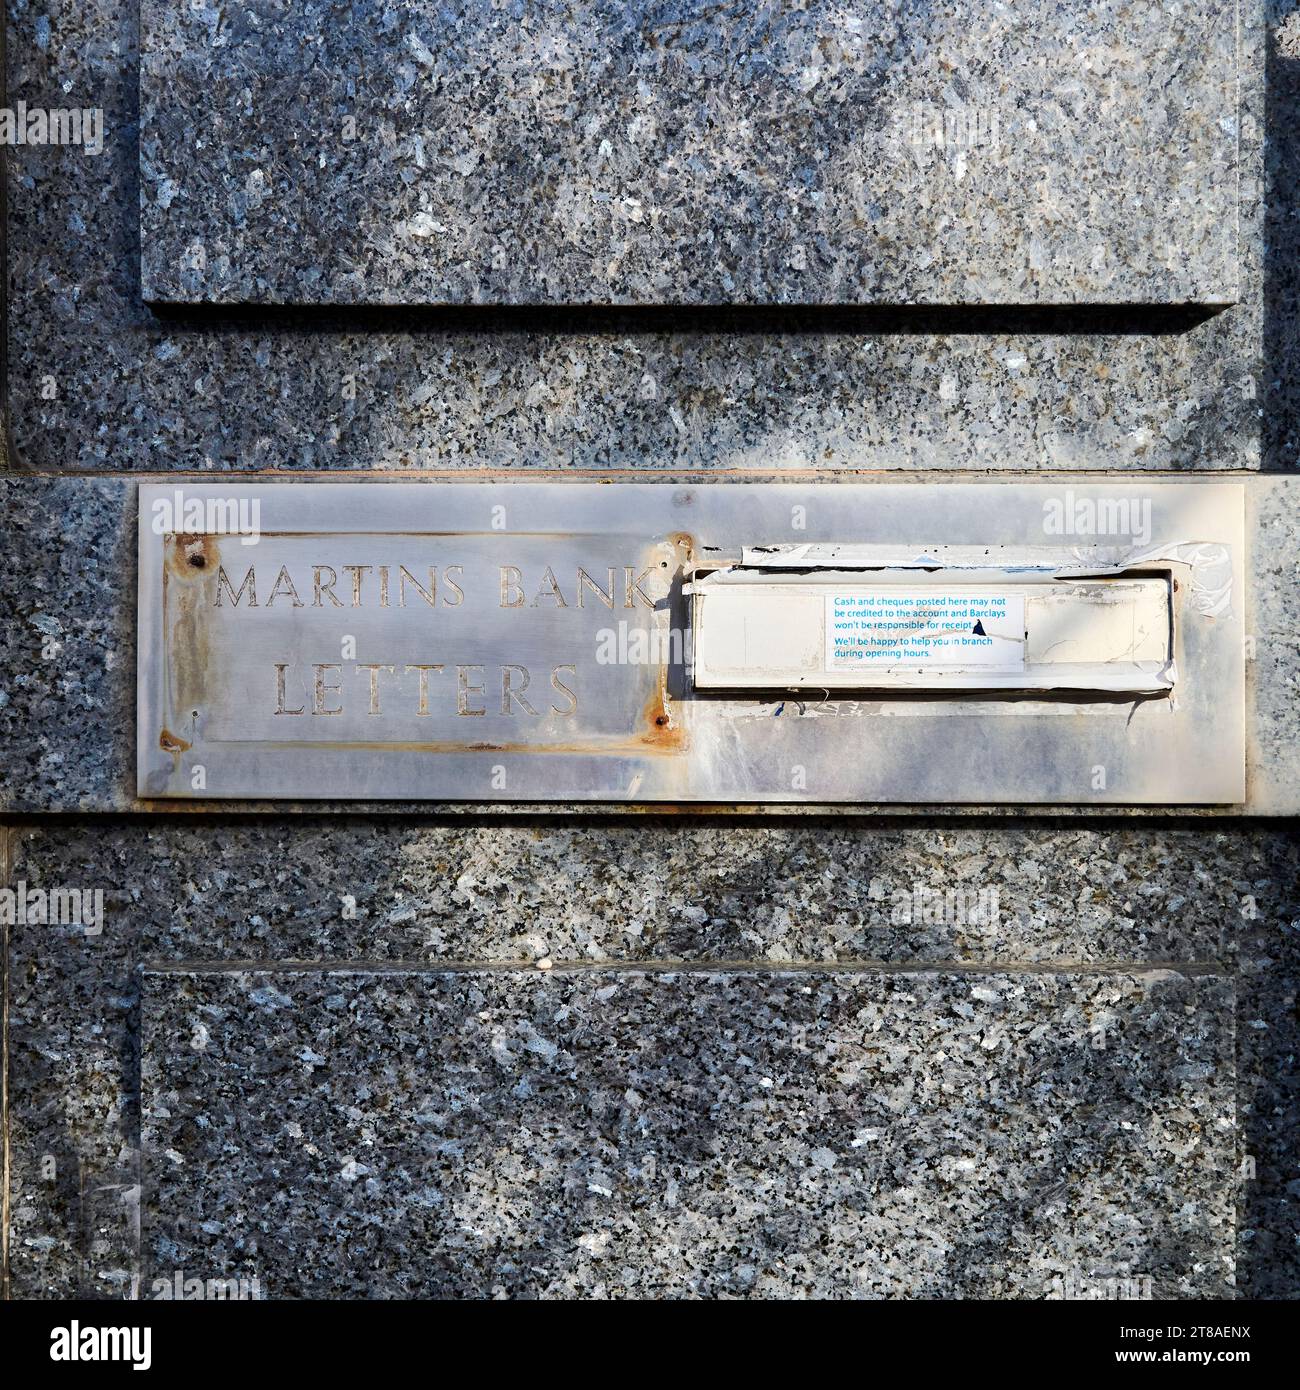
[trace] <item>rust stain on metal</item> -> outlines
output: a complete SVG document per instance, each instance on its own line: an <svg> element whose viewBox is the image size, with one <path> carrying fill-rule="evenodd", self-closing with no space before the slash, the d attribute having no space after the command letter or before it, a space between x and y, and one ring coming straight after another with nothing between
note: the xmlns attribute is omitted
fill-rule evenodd
<svg viewBox="0 0 1300 1390"><path fill-rule="evenodd" d="M667 669L661 666L654 690L642 711L642 717L646 730L640 741L645 752L667 754L677 754L685 751L687 744L685 729L673 716L670 697L667 690Z"/></svg>
<svg viewBox="0 0 1300 1390"><path fill-rule="evenodd" d="M215 535L177 534L166 537L164 580L164 610L169 639L169 679L173 710L195 710L204 698L209 655L209 635L203 612L205 598L220 563L219 540Z"/></svg>
<svg viewBox="0 0 1300 1390"><path fill-rule="evenodd" d="M178 533L166 536L166 565L179 579L190 580L200 579L206 574L215 572L219 561L218 539L215 535Z"/></svg>
<svg viewBox="0 0 1300 1390"><path fill-rule="evenodd" d="M653 725L643 736L619 736L561 743L499 742L465 742L454 740L405 741L401 740L314 740L296 741L279 739L249 740L264 749L310 749L336 751L365 750L440 755L473 753L524 754L531 756L567 755L586 756L633 756L674 755L685 749L684 732L674 727ZM213 740L214 744L244 742L240 740Z"/></svg>
<svg viewBox="0 0 1300 1390"><path fill-rule="evenodd" d="M696 562L694 537L688 532L676 532L668 535L668 541L676 553L679 568L684 572L691 572Z"/></svg>

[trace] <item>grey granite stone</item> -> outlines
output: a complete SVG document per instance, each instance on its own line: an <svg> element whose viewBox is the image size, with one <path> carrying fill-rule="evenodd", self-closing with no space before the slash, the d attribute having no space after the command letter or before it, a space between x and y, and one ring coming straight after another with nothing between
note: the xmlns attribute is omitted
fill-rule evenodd
<svg viewBox="0 0 1300 1390"><path fill-rule="evenodd" d="M7 1109L10 1294L16 1298L127 1297L132 1293L138 1182L138 987L132 962L135 932L114 913L116 925L90 936L79 921L20 921L6 926L7 1003L10 1032ZM63 867L78 883L33 875L28 863L6 879L5 889L17 893L19 883L94 890L98 867L93 842L83 842L81 862Z"/></svg>
<svg viewBox="0 0 1300 1390"><path fill-rule="evenodd" d="M323 0L207 6L144 0L141 66L141 236L143 297L184 302L331 303L1224 303L1236 299L1237 26L1234 0L1172 8L1147 0L1009 7L995 0L970 0L959 8L814 0L757 7L549 0L488 6L412 0L339 9Z"/></svg>
<svg viewBox="0 0 1300 1390"><path fill-rule="evenodd" d="M419 825L324 818L279 826L263 821L65 821L13 831L10 883L104 891L103 930L91 936L75 925L18 924L9 928L13 1288L26 1296L129 1293L138 1272L133 1204L139 1182L140 968L206 970L311 968L444 974L476 961L531 971L546 959L569 979L589 971L738 969L764 981L790 970L834 981L929 977L935 972L971 988L992 976L1085 979L1099 989L1116 976L1172 969L1191 980L1238 974L1242 1147L1256 1161L1255 1178L1223 1179L1224 1202L1240 1202L1246 1267L1267 1296L1293 1296L1300 1286L1289 1189L1297 1179L1294 924L1300 916L1300 844L1293 829L1089 825L712 825L683 819L606 825ZM998 889L999 922L991 934L952 921L920 923L894 911L916 887ZM1162 1042L1172 1069L1186 1049L1172 1014ZM969 1116L971 1143L994 1143L984 1119ZM1197 1175L1167 1164L1172 1187L1187 1188ZM656 1028L645 1026L644 1047L658 1048ZM196 1268L203 1278L238 1272Z"/></svg>
<svg viewBox="0 0 1300 1390"><path fill-rule="evenodd" d="M576 825L496 823L413 824L355 817L341 819L154 821L18 831L13 875L30 883L93 883L103 888L116 931L129 931L143 958L240 960L559 961L908 963L920 960L992 964L1213 963L1230 958L1244 899L1262 875L1281 892L1288 860L1267 866L1263 847L1289 844L1286 834L1249 836L1227 827L980 822L760 824L675 817ZM941 910L917 889L964 892ZM995 911L976 914L983 892Z"/></svg>
<svg viewBox="0 0 1300 1390"><path fill-rule="evenodd" d="M134 485L120 480L41 479L0 476L0 526L10 538L22 538L21 561L0 568L0 805L10 810L114 809L123 805L134 778L135 602Z"/></svg>
<svg viewBox="0 0 1300 1390"><path fill-rule="evenodd" d="M358 1071L382 1072L394 1005L433 1012L486 980L505 1024L531 1019L557 989L576 988L587 1018L612 1019L639 1076L663 1078L668 1058L700 1070L778 1019L771 982L828 1005L805 1035L825 1059L836 1020L861 999L892 1007L903 1067L940 1087L979 1050L964 1033L950 1074L939 1060L962 988L1017 984L1012 1021L1065 1019L1106 988L1138 1050L1112 1075L1059 1029L1034 1042L1052 1087L1030 1123L1067 1184L1123 1219L1154 1212L1162 1231L1127 1271L1097 1255L1100 1228L1086 1222L1074 1245L1050 1189L1038 1217L1045 1257L985 1251L1022 1209L1023 1185L992 1196L986 1171L959 1184L925 1165L958 1143L1023 1180L986 1111L951 1097L952 1135L932 1126L862 1179L855 1209L843 1161L819 1167L791 1106L702 1118L735 1144L683 1170L732 1182L726 1154L760 1152L780 1183L806 1153L817 1186L784 1189L850 1253L867 1217L903 1210L894 1172L918 1176L916 1219L935 1213L947 1239L954 1193L972 1218L938 1277L918 1243L883 1279L933 1288L1066 1292L1065 1260L1075 1259L1074 1286L1149 1274L1161 1291L1211 1292L1223 1277L1236 1204L1238 1293L1280 1299L1300 1294L1297 1019L1300 871L1294 825L1192 820L847 822L646 817L613 823L474 816L440 824L396 818L51 819L13 830L12 881L104 887L109 921L95 937L73 924L8 928L12 1273L14 1294L124 1296L139 1288L141 976L166 981L155 1019L194 976L196 990L229 988L217 971L245 963L283 978L285 961L342 969L369 1028ZM105 153L28 146L7 150L9 468L40 473L340 469L844 470L1293 470L1297 460L1297 292L1300 28L1289 0L1269 12L1268 93L1263 85L1264 6L1241 6L1240 304L1208 319L1136 306L1120 311L497 312L155 313L143 304L139 274L138 8L124 0L13 0L8 9L8 101L104 108ZM7 477L5 522L13 562L1 567L0 804L13 813L132 810L134 490L120 479ZM1294 504L1281 489L1257 496L1253 790L1259 804L1294 810ZM608 1198L557 1186L554 1276L617 1290L624 1271L565 1239L606 1199L614 1252L681 1216L635 1177ZM1229 1177L1221 1130L1161 1169L1143 1154L1120 1191L1114 1116L1177 1138L1221 1108L1231 1064L1200 1086L1190 1122L1172 1111L1191 1087L1175 1069L1204 1059L1234 1035L1239 1175ZM714 1236L702 1272L647 1257L631 1274L763 1292L791 1274L800 1239L775 1213L769 1263L741 1264ZM1001 891L997 932L890 918L898 886L994 885ZM560 1124L527 1153L555 1185L565 1137L587 1139L603 1119L579 1114L575 1088L609 1073L584 1034L572 1080L531 1052L532 1076L553 1079ZM321 1189L346 1222L396 1210L402 1239L421 1228L417 1166L405 1177L381 1171ZM216 1231L188 1232L196 1256L225 1251L246 1193L213 1177ZM217 1113L257 1048L253 1017L230 1011ZM447 1075L494 1076L462 1015L442 1073L408 1069L413 1088ZM813 1125L839 1113L831 1071L791 1066L796 1092L814 1099ZM1010 1106L1024 1102L1015 1029L988 1054ZM639 1001L669 999L662 1018L593 996L637 969ZM153 1059L202 1067L190 1033L153 1034ZM687 1121L665 1082L649 1138L687 1136ZM467 1284L486 1270L481 1252L458 1250L430 1274ZM338 1277L386 1290L409 1262L374 1260ZM145 1194L151 1271L179 1255ZM314 1222L295 1167L280 1202ZM330 1100L339 1082L317 1069L298 1092ZM507 1118L545 1099L504 1095L483 1090ZM331 1143L351 1138L350 1118L323 1110ZM393 1148L425 1156L413 1124L398 1127ZM498 1193L531 1221L506 1163ZM735 1032L700 1032L705 998ZM550 953L556 973L500 970ZM1091 1117L1065 1104L1080 1089L1103 1102ZM264 1100L295 1081L268 1068ZM747 1234L769 1219L747 1193ZM323 1229L307 1227L304 1249L325 1249ZM732 968L715 990L700 971Z"/></svg>
<svg viewBox="0 0 1300 1390"><path fill-rule="evenodd" d="M1290 369L1300 345L1300 224L1300 125L1295 116L1300 107L1300 9L1295 0L1271 0L1266 9L1267 40L1262 115L1264 133L1263 186L1266 196L1258 232L1263 241L1262 324L1265 375L1261 391L1262 458L1266 468L1291 471L1300 463L1300 376Z"/></svg>
<svg viewBox="0 0 1300 1390"><path fill-rule="evenodd" d="M1300 1064L1298 988L1300 984L1300 869L1285 855L1274 858L1272 872L1261 873L1254 888L1245 896L1238 934L1237 1101L1242 1152L1238 1226L1238 1287L1241 1297L1295 1300L1300 1294Z"/></svg>
<svg viewBox="0 0 1300 1390"><path fill-rule="evenodd" d="M1218 1295L1231 1285L1234 1212L1228 1194L1233 1162L1231 985L1165 971L1101 976L767 973L305 971L146 973L143 1018L143 1286L185 1275L256 1278L266 1296L820 1297L1044 1297L1120 1277L1168 1298Z"/></svg>
<svg viewBox="0 0 1300 1390"><path fill-rule="evenodd" d="M716 314L474 316L280 313L253 318L158 317L140 302L136 7L123 1L13 0L7 58L10 101L96 103L106 111L103 155L25 145L7 151L10 274L9 392L16 465L44 470L384 468L803 469L811 467L1013 470L1115 468L1223 469L1294 465L1295 451L1280 434L1261 459L1260 419L1292 392L1283 365L1296 338L1293 313L1270 316L1267 359L1260 290L1265 264L1261 230L1262 16L1256 0L1242 5L1240 266L1241 304L1206 321L1174 323L1154 311L1037 316L966 309L943 314L839 315L825 311L732 319Z"/></svg>
<svg viewBox="0 0 1300 1390"><path fill-rule="evenodd" d="M1295 722L1300 711L1300 481L1288 478L1261 478L1248 492L1248 540L1251 550L1251 578L1247 657L1248 705L1254 712L1248 727L1249 805L1259 812L1294 815L1300 812L1300 739Z"/></svg>

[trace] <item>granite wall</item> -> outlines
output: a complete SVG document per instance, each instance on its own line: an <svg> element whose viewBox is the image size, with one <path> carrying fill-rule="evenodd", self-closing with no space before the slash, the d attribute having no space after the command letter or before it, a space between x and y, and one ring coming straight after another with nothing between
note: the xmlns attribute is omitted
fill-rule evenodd
<svg viewBox="0 0 1300 1390"><path fill-rule="evenodd" d="M508 258L485 303L402 303L392 259L341 285L314 273L351 206L331 177L301 198L303 138L340 113L337 83L266 116L264 148L202 142L241 112L237 62L215 39L259 39L291 75L313 51L306 6L218 7L10 0L6 102L103 108L103 153L33 144L5 149L7 297L0 649L0 870L16 910L5 926L5 1281L12 1297L150 1297L183 1281L239 1280L256 1295L1295 1297L1299 1289L1296 1045L1300 891L1295 385L1300 14L1243 1L1228 49L1189 46L1188 89L1177 86L1177 33L1136 6L1061 6L1060 51L1077 53L1074 25L1095 24L1110 104L1082 110L1043 147L1086 184L1140 192L1141 162L1107 168L1089 126L1116 110L1187 133L1195 216L1124 238L1072 288L1052 277L955 285L911 262L883 283L894 300L800 305L799 275L842 285L837 223L803 186L823 258L731 245L729 307L623 221L600 229L634 249L618 266ZM504 470L592 477L782 477L889 470L904 475L1230 473L1251 483L1250 802L1234 809L1099 814L941 808L567 814L547 807L147 806L134 798L134 488L139 479L258 472ZM934 89L925 38L964 39L917 4L882 62L842 76L979 112L985 89ZM380 107L455 7L377 5L365 41L398 47ZM965 200L964 147L894 191L893 236L934 219L935 188ZM415 155L377 141L346 155L412 221ZM588 286L598 270L618 308L512 302L528 288ZM1042 206L1001 170L998 231L1023 236ZM850 176L871 177L827 98L814 123ZM1002 36L984 78L1026 83L1025 48ZM259 232L224 243L218 205ZM463 49L504 63L499 37L472 35ZM204 266L176 263L204 217ZM1210 88L1235 63L1241 102ZM708 61L708 25L682 42Z"/></svg>

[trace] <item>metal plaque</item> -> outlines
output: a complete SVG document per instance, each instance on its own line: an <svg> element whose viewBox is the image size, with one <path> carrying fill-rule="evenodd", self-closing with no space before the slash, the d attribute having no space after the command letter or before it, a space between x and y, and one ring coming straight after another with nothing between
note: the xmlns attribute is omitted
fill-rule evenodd
<svg viewBox="0 0 1300 1390"><path fill-rule="evenodd" d="M338 482L316 479L294 483L145 485L140 488L138 790L142 798L581 802L1234 803L1243 800L1243 490L1239 484L1153 481L836 483Z"/></svg>

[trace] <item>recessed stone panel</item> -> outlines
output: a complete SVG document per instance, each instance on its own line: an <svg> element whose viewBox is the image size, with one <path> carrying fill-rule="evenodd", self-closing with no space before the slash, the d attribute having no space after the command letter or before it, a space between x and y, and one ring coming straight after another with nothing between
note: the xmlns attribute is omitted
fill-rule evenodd
<svg viewBox="0 0 1300 1390"><path fill-rule="evenodd" d="M753 8L644 4L437 5L430 0L340 9L319 0L210 7L144 0L141 87L142 283L146 300L185 302L317 304L928 304L1227 303L1236 299L1237 8L1227 0L1170 8L1150 0L1014 6L983 0L953 8L817 1Z"/></svg>
<svg viewBox="0 0 1300 1390"><path fill-rule="evenodd" d="M1231 1279L1233 1157L1231 987L1224 979L1159 971L1101 975L776 973L304 970L149 973L145 978L143 1078L143 1289L184 1277L256 1280L261 1297L721 1297L1189 1297L1223 1295Z"/></svg>

